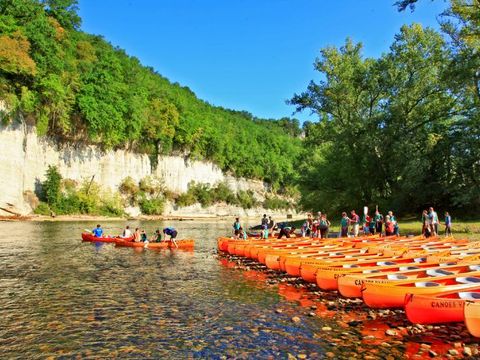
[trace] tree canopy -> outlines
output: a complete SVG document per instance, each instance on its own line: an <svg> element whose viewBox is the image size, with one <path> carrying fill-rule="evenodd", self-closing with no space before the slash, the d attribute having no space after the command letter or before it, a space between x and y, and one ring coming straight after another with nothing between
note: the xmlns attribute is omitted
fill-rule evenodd
<svg viewBox="0 0 480 360"><path fill-rule="evenodd" d="M402 27L387 53L377 59L365 58L362 54L362 45L347 39L343 47L322 49L314 67L322 76L322 81L312 81L304 93L294 95L290 102L300 111L309 110L317 114L319 122L308 124L306 143L306 156L312 159L303 165L301 181L304 206L309 209L319 208L336 211L368 205L378 205L405 213L416 211L428 205L434 205L467 213L480 208L479 166L480 98L479 28L480 1L452 0L450 8L442 17L443 34L417 24ZM396 3L403 9L416 1L404 1Z"/></svg>

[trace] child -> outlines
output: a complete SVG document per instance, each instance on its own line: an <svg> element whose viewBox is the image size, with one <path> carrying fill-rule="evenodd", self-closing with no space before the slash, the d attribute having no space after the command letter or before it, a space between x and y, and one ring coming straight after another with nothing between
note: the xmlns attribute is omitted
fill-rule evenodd
<svg viewBox="0 0 480 360"><path fill-rule="evenodd" d="M445 212L445 236L452 236L451 226L452 224L451 217L448 212Z"/></svg>
<svg viewBox="0 0 480 360"><path fill-rule="evenodd" d="M341 227L341 237L348 237L348 227L350 223L350 220L347 215L346 212L342 212Z"/></svg>
<svg viewBox="0 0 480 360"><path fill-rule="evenodd" d="M262 226L263 230L262 234L262 238L264 239L268 239L269 230L268 227L268 223L263 225Z"/></svg>

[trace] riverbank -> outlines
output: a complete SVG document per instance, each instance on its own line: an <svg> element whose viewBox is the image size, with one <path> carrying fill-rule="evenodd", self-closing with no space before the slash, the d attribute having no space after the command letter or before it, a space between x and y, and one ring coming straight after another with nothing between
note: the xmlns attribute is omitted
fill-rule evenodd
<svg viewBox="0 0 480 360"><path fill-rule="evenodd" d="M464 238L471 240L480 240L480 220L456 220L452 225L452 232L454 236ZM402 235L417 235L421 234L422 229L422 225L420 221L404 221L406 222L399 221L400 233ZM340 226L336 224L332 224L330 231L330 233L336 233L340 232ZM442 236L444 233L445 226L442 224L439 225L440 236Z"/></svg>
<svg viewBox="0 0 480 360"><path fill-rule="evenodd" d="M307 283L303 279L269 269L264 265L250 259L226 254L219 254L220 261L226 268L241 272L250 279L277 291L280 296L298 305L294 312L290 307L278 307L271 312L288 316L292 325L313 322L321 324L320 331L315 336L331 345L325 350L324 358L344 358L372 360L381 359L393 359L468 358L477 357L480 353L478 340L469 334L463 323L424 325L409 323L404 310L396 309L372 309L367 307L361 299L340 298L337 291L323 291L315 284ZM298 353L293 349L288 359L298 359L307 358L302 350Z"/></svg>
<svg viewBox="0 0 480 360"><path fill-rule="evenodd" d="M232 220L236 218L236 215L208 215L186 216L175 216L171 215L157 216L150 216L144 215L132 217L128 216L122 217L114 217L91 215L68 215L48 216L32 214L33 215L21 216L0 216L0 221L17 221L40 222L64 222L87 221L103 222L108 221L130 221L134 220L143 221L162 221L166 220L187 221L197 221L201 222L212 221ZM283 217L277 215L276 213L274 217L276 221L297 221L306 217L303 215L293 215L287 219L287 214ZM241 220L256 220L260 223L260 216L242 216ZM265 214L269 214L267 210Z"/></svg>

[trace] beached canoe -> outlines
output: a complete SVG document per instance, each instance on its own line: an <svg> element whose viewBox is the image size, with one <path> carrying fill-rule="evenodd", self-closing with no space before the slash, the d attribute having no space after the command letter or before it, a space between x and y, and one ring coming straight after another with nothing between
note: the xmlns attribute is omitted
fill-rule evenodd
<svg viewBox="0 0 480 360"><path fill-rule="evenodd" d="M469 289L480 286L480 271L465 273L457 275L443 276L427 279L418 279L385 284L369 283L362 284L362 297L366 305L372 308L403 308L405 303L405 297L407 294L422 295L431 295L451 291L469 291Z"/></svg>
<svg viewBox="0 0 480 360"><path fill-rule="evenodd" d="M125 238L119 237L120 236L112 237L109 236L105 237L95 237L93 234L89 233L82 233L82 240L88 242L100 242L109 243L126 242L133 241L133 236Z"/></svg>
<svg viewBox="0 0 480 360"><path fill-rule="evenodd" d="M473 271L480 270L479 266L475 264L471 265L461 264L442 264L425 262L423 263L417 263L410 266L404 266L386 268L382 269L374 268L365 271L352 269L349 273L338 274L338 291L345 297L362 297L362 284L377 283L384 284L397 282L406 280L430 277L434 277L450 275Z"/></svg>
<svg viewBox="0 0 480 360"><path fill-rule="evenodd" d="M426 255L431 251L436 251L436 249L422 249L415 251L410 251L404 252L400 248L398 253L392 253L390 248L390 253L386 255L385 253L381 254L383 259L374 263L369 263L368 260L375 260L380 259L375 256L361 255L352 257L355 261L349 261L352 259L345 259L345 262L335 262L330 264L315 266L313 263L308 266L302 263L301 276L313 276L312 272L316 266L316 283L323 290L338 290L338 279L343 276L353 273L360 273L368 274L377 271L389 271L389 268L393 268L398 264L402 264L409 263L413 264L418 263L427 263ZM439 263L429 262L434 265ZM387 255L392 255L390 259Z"/></svg>
<svg viewBox="0 0 480 360"><path fill-rule="evenodd" d="M465 303L464 310L464 321L467 328L471 335L476 337L480 337L480 302L475 300L471 301L470 300Z"/></svg>
<svg viewBox="0 0 480 360"><path fill-rule="evenodd" d="M410 322L418 324L433 324L453 322L461 322L465 320L464 309L466 302L471 301L480 301L480 286L466 291L457 291L457 290L438 293L432 295L406 294L404 304L406 315Z"/></svg>
<svg viewBox="0 0 480 360"><path fill-rule="evenodd" d="M321 268L328 268L329 270L338 269L360 268L367 267L388 266L416 262L425 262L425 257L411 257L407 258L401 257L387 257L380 254L368 254L364 256L354 257L313 259L302 261L300 267L300 274L303 279L308 282L317 283L318 285L317 276L317 271ZM336 279L333 280L336 284Z"/></svg>
<svg viewBox="0 0 480 360"><path fill-rule="evenodd" d="M141 248L156 249L160 250L165 249L177 249L176 245L172 241L166 240L168 241L154 242L124 242L116 243L116 246L125 247ZM183 240L176 240L177 246L178 244L178 249L193 249L194 247L194 240L188 239Z"/></svg>

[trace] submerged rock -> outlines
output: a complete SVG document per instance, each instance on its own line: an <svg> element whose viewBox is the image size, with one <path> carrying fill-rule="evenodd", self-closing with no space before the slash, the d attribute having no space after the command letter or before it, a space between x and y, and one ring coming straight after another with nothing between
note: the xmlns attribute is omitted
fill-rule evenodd
<svg viewBox="0 0 480 360"><path fill-rule="evenodd" d="M301 321L301 319L297 316L293 316L291 320L295 323L300 323Z"/></svg>

